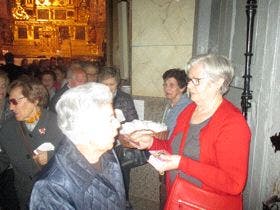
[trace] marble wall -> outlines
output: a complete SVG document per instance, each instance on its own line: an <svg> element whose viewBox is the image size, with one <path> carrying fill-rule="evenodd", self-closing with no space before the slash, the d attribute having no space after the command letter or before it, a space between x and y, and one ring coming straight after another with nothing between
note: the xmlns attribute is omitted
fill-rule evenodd
<svg viewBox="0 0 280 210"><path fill-rule="evenodd" d="M148 96L163 96L161 74L171 68L185 68L187 60L191 57L192 53L193 33L195 6L195 0L131 0L132 18L132 35L131 39L132 51L132 64L131 68L132 78L132 91L133 95Z"/></svg>

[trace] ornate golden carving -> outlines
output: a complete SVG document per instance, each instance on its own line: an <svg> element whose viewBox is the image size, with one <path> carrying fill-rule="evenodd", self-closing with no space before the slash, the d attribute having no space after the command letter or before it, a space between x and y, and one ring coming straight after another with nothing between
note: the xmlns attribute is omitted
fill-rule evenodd
<svg viewBox="0 0 280 210"><path fill-rule="evenodd" d="M17 0L16 5L16 6L17 7L13 8L12 13L13 17L17 20L28 20L29 18L28 14L26 13L24 9L21 5L20 1L18 0Z"/></svg>
<svg viewBox="0 0 280 210"><path fill-rule="evenodd" d="M105 0L15 0L15 6L12 10L12 23L11 27L14 39L10 44L15 54L22 55L29 57L40 56L44 56L48 57L58 55L68 57L79 57L83 56L92 57L99 57L103 56L103 46L106 39L105 35L106 9Z"/></svg>

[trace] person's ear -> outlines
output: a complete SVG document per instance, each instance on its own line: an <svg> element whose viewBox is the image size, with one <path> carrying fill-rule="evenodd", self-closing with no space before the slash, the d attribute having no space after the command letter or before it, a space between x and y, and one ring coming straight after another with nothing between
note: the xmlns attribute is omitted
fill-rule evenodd
<svg viewBox="0 0 280 210"><path fill-rule="evenodd" d="M225 79L224 78L220 78L217 80L217 85L219 90L220 89L224 83Z"/></svg>

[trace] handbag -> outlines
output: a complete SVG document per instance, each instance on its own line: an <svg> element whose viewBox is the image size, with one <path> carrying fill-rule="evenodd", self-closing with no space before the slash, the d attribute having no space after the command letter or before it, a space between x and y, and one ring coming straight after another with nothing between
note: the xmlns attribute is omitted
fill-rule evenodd
<svg viewBox="0 0 280 210"><path fill-rule="evenodd" d="M119 145L115 147L115 151L121 166L122 167L128 167L132 168L137 167L143 165L147 163L147 159L149 154L149 152L145 150L139 150L137 149L124 147L123 145Z"/></svg>
<svg viewBox="0 0 280 210"><path fill-rule="evenodd" d="M169 195L165 206L165 210L223 210L238 210L242 209L242 200L241 195L234 196L230 195L222 195L202 189L188 182L182 178L178 175L177 175L174 182L173 186L171 187L171 191Z"/></svg>

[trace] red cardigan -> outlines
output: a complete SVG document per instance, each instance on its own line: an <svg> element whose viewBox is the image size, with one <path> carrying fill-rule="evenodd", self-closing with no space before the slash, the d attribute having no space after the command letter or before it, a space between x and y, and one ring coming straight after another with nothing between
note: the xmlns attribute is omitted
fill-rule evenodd
<svg viewBox="0 0 280 210"><path fill-rule="evenodd" d="M200 160L198 161L193 160L185 156L182 156L178 169L185 173L190 175L202 181L202 188L211 191L222 194L240 195L241 200L242 198L241 194L245 186L247 176L250 141L251 135L250 130L244 118L238 109L225 98L205 127L201 129L199 138L200 144ZM191 117L196 107L197 106L193 103L184 109L178 117L175 129L170 137L166 142L155 138L152 146L149 150L159 150L164 149L172 153L171 148L171 144L175 136L179 133L185 130L188 131ZM170 189L171 185L169 177L167 172L167 193Z"/></svg>

